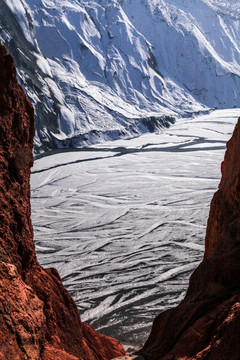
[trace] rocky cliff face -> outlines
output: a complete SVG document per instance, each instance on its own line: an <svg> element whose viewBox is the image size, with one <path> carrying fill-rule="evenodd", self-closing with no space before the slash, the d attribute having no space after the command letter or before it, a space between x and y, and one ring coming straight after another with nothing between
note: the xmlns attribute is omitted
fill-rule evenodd
<svg viewBox="0 0 240 360"><path fill-rule="evenodd" d="M182 359L234 360L240 359L240 344L239 340L240 330L240 234L240 117L232 137L228 143L225 158L222 164L222 178L219 188L212 200L205 241L206 246L204 259L191 277L188 291L185 298L178 307L167 311L161 314L155 319L150 336L143 348L139 353L147 359L155 360Z"/></svg>
<svg viewBox="0 0 240 360"><path fill-rule="evenodd" d="M240 203L240 129L239 120L231 139L227 144L227 149L224 160L222 164L222 178L219 187L219 189L214 196L212 201L208 223L206 238L206 245L205 258L209 258L218 253L219 252L230 250L236 247L240 240L240 219L239 215Z"/></svg>
<svg viewBox="0 0 240 360"><path fill-rule="evenodd" d="M34 128L33 108L16 79L16 74L12 58L0 44L0 179L0 336L1 340L0 353L0 360L23 360L28 359L35 360L39 359L46 360L108 360L126 353L117 340L106 337L97 333L89 326L81 323L77 308L71 297L62 285L59 275L55 269L43 269L36 260L35 250L33 240L33 231L30 218L30 189L29 185L30 171L33 162L32 151Z"/></svg>

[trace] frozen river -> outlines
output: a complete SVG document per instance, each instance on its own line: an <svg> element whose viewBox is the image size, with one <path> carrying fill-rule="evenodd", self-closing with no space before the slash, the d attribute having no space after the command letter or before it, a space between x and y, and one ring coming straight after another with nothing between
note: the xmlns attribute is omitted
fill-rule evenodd
<svg viewBox="0 0 240 360"><path fill-rule="evenodd" d="M226 142L230 137L240 113L240 109L218 111L192 119L180 119L172 126L159 134L149 134L130 140L111 142L84 150L62 151L36 160L32 172L31 184L32 188L32 219L34 227L36 248L39 261L44 267L56 266L66 287L76 301L83 321L90 323L101 332L119 338L123 343L138 344L144 341L150 329L153 318L162 311L179 303L185 293L190 273L194 270L201 260L204 249L204 237L210 201L217 188L220 177L220 165L224 155Z"/></svg>

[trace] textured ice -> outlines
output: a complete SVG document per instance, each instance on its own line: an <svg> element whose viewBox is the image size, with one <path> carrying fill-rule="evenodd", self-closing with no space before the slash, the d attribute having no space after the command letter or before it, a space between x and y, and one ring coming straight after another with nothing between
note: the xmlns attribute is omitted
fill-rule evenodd
<svg viewBox="0 0 240 360"><path fill-rule="evenodd" d="M110 142L83 150L68 151L60 150L36 160L33 168L31 181L32 191L32 215L38 259L42 265L57 267L65 285L73 296L79 308L83 320L90 323L101 332L117 337L124 343L139 344L149 331L153 319L159 312L177 304L182 298L186 289L190 273L194 270L202 258L204 247L204 236L210 201L217 188L220 177L220 166L224 154L226 141L230 138L233 128L240 113L240 109L213 111L210 115L201 116L194 119L180 119L170 128L159 134L147 134L135 139Z"/></svg>

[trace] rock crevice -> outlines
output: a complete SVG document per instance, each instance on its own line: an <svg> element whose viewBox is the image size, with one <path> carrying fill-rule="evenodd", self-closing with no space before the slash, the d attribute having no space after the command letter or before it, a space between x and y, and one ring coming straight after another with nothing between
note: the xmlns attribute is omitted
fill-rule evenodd
<svg viewBox="0 0 240 360"><path fill-rule="evenodd" d="M117 340L98 334L92 327L81 322L76 305L62 284L56 269L43 269L37 262L33 240L33 231L30 216L30 169L33 163L32 149L34 132L34 115L32 106L26 97L22 88L17 82L12 56L8 55L4 47L0 45L0 215L0 335L1 339L0 360L108 360L127 355ZM180 359L239 360L240 354L240 235L240 118L231 139L228 143L225 157L222 167L222 178L218 190L212 200L206 234L204 259L192 275L187 293L180 305L161 314L155 319L150 336L142 349L138 352L139 358L154 360Z"/></svg>

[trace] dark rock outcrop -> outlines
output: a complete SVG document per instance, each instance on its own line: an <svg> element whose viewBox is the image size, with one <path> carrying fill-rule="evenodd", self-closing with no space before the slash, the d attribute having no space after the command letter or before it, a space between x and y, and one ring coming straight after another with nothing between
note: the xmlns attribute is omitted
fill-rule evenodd
<svg viewBox="0 0 240 360"><path fill-rule="evenodd" d="M156 360L179 359L240 360L240 227L240 118L239 118L232 137L228 143L224 161L222 165L222 178L219 187L212 200L205 240L205 253L203 261L191 276L188 290L185 298L178 307L169 310L159 315L154 321L151 333L143 348L139 353L146 359Z"/></svg>
<svg viewBox="0 0 240 360"><path fill-rule="evenodd" d="M117 340L98 334L89 326L81 323L77 307L68 293L63 286L57 271L53 269L43 269L37 262L33 240L33 231L30 216L30 169L33 163L32 149L34 133L34 118L33 109L22 88L17 82L15 69L12 57L8 55L4 47L0 44L0 360L39 360L108 360L118 356L125 355L125 351Z"/></svg>

